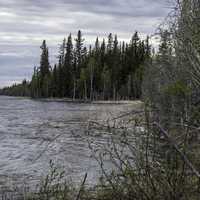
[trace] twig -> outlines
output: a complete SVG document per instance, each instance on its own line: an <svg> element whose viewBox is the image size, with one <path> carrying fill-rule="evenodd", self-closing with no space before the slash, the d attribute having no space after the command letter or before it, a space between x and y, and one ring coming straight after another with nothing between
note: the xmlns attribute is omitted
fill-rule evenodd
<svg viewBox="0 0 200 200"><path fill-rule="evenodd" d="M87 172L85 175L82 183L78 194L76 200L79 200L81 193L86 181L87 177Z"/></svg>
<svg viewBox="0 0 200 200"><path fill-rule="evenodd" d="M131 110L133 111L129 112L123 114L111 119L109 119L109 121L113 121L118 119L131 115L142 114L145 112L140 110L140 111Z"/></svg>
<svg viewBox="0 0 200 200"><path fill-rule="evenodd" d="M199 172L189 160L184 153L180 150L178 146L169 135L167 131L164 130L161 126L161 125L156 122L154 122L153 125L157 126L160 130L162 134L170 143L179 154L184 161L196 176L200 179L200 174Z"/></svg>

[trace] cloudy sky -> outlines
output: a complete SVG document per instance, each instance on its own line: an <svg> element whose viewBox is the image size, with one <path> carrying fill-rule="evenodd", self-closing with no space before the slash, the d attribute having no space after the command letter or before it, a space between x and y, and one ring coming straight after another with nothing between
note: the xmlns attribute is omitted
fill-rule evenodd
<svg viewBox="0 0 200 200"><path fill-rule="evenodd" d="M75 36L79 29L82 30L84 37L88 43L92 42L97 36L101 37L106 37L110 32L117 33L120 40L130 41L129 40L134 31L139 31L142 36L153 33L158 25L168 13L168 6L165 2L165 0L0 0L0 87L18 82L25 78L30 78L34 65L38 66L40 53L39 47L43 39L46 39L50 50L50 58L52 63L56 60L55 56L57 51L58 45L70 32Z"/></svg>

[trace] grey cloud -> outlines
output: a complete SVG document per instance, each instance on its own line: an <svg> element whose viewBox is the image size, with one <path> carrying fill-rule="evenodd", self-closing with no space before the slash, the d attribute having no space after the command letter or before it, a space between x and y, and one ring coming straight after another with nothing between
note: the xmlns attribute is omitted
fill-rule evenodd
<svg viewBox="0 0 200 200"><path fill-rule="evenodd" d="M82 30L85 38L88 43L94 40L96 36L105 37L109 32L117 33L120 39L127 40L127 42L135 30L139 31L143 36L154 32L155 27L164 17L167 14L168 10L164 1L156 0L78 0L1 0L0 5L0 87L6 83L12 83L20 77L25 77L30 78L33 66L38 65L40 52L39 47L43 39L47 40L50 50L51 60L52 64L56 59L54 55L56 54L58 45L67 34L71 32L74 36L79 28Z"/></svg>

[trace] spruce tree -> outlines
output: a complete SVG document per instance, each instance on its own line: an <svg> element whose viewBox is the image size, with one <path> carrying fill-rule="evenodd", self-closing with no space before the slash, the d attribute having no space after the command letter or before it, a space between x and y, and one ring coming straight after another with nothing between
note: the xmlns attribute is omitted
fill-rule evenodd
<svg viewBox="0 0 200 200"><path fill-rule="evenodd" d="M41 92L39 92L42 97L48 97L49 91L49 81L50 69L49 58L48 49L46 43L46 41L44 40L41 47L40 47L42 51L41 55L40 64L40 86L39 91Z"/></svg>
<svg viewBox="0 0 200 200"><path fill-rule="evenodd" d="M77 82L80 76L80 72L83 58L84 51L83 50L83 45L84 39L82 38L82 34L80 30L79 29L77 36L76 40L75 38L75 42L74 59L73 80L73 99L75 99L76 98Z"/></svg>
<svg viewBox="0 0 200 200"><path fill-rule="evenodd" d="M73 45L71 33L68 37L66 42L65 38L59 48L59 52L58 56L59 60L52 71L49 62L48 50L45 39L41 46L41 50L42 50L39 68L35 68L30 86L30 93L32 97L59 97L82 98L87 99L89 96L91 100L100 98L104 99L131 98L139 98L141 95L141 85L143 81L143 65L146 60L150 60L151 56L151 50L148 37L145 41L141 41L136 31L128 44L124 42L119 42L116 34L113 38L112 32L109 34L107 43L104 39L101 44L97 36L95 43L89 46L88 50L84 45L84 40L81 31L79 31ZM17 85L5 90L15 94L23 95L28 93L27 91L29 87L28 81L26 84L20 84L19 87ZM164 56L165 52L165 43L164 40L160 46L160 52L163 52L158 56L158 60Z"/></svg>
<svg viewBox="0 0 200 200"><path fill-rule="evenodd" d="M43 80L45 76L49 74L50 73L50 69L49 58L48 49L46 43L46 41L44 40L41 47L40 47L42 51L41 56L40 62L40 66L41 80Z"/></svg>
<svg viewBox="0 0 200 200"><path fill-rule="evenodd" d="M52 96L54 97L58 97L59 96L58 91L59 90L58 87L58 74L57 65L55 64L53 69L52 76Z"/></svg>
<svg viewBox="0 0 200 200"><path fill-rule="evenodd" d="M112 65L111 72L112 70L112 75L111 79L112 81L113 95L112 93L113 100L116 100L116 98L118 86L117 87L118 82L118 78L120 66L120 55L118 45L118 41L117 36L116 34L114 39L113 46L113 53L111 59L112 57Z"/></svg>
<svg viewBox="0 0 200 200"><path fill-rule="evenodd" d="M68 37L66 45L66 51L64 65L64 72L65 76L64 80L65 88L64 86L65 90L65 95L69 97L70 95L71 97L71 92L72 88L71 85L73 82L73 76L72 78L73 74L73 46L71 32L70 35Z"/></svg>

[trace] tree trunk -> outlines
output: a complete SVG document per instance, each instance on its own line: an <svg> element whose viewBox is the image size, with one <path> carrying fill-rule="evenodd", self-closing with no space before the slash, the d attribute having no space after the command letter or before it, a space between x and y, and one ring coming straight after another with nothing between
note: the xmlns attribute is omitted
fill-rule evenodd
<svg viewBox="0 0 200 200"><path fill-rule="evenodd" d="M87 99L87 84L85 79L84 84L85 93L84 91L85 95L84 93L85 99L86 101Z"/></svg>
<svg viewBox="0 0 200 200"><path fill-rule="evenodd" d="M76 96L76 79L74 77L74 81L73 94L73 102L75 100Z"/></svg>
<svg viewBox="0 0 200 200"><path fill-rule="evenodd" d="M113 99L115 102L116 98L116 88L114 83L113 85Z"/></svg>
<svg viewBox="0 0 200 200"><path fill-rule="evenodd" d="M103 91L103 100L105 100L105 92L106 86L105 83L106 85L105 80L104 78Z"/></svg>
<svg viewBox="0 0 200 200"><path fill-rule="evenodd" d="M91 73L90 84L90 101L94 100L93 99L93 72Z"/></svg>

